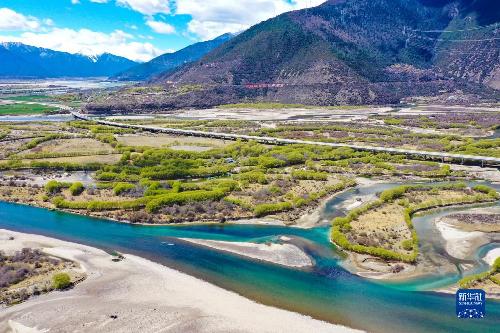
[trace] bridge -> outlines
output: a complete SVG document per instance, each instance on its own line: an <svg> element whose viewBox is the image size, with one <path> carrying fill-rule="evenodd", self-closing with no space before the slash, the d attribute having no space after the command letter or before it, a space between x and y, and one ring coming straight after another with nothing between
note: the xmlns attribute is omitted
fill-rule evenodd
<svg viewBox="0 0 500 333"><path fill-rule="evenodd" d="M332 143L291 139L235 134L181 129L169 128L141 125L126 124L117 122L95 119L74 111L70 111L73 116L77 119L94 122L98 124L123 128L134 129L158 133L162 133L174 135L202 137L226 140L234 140L253 141L265 144L278 145L294 144L324 146L335 148L350 148L357 151L365 151L379 153L387 153L397 155L404 155L413 159L420 159L429 160L452 164L468 164L477 165L483 167L492 167L500 169L500 158L482 156L455 154L440 152L435 152L384 147L337 143Z"/></svg>

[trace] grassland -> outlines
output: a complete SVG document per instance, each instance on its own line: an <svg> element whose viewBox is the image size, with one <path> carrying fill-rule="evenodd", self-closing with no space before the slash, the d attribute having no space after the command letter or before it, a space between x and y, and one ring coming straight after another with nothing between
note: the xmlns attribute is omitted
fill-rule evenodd
<svg viewBox="0 0 500 333"><path fill-rule="evenodd" d="M25 95L23 96L16 96L5 98L4 99L16 101L31 102L40 102L53 101L54 99L53 97L45 95Z"/></svg>
<svg viewBox="0 0 500 333"><path fill-rule="evenodd" d="M55 113L59 108L38 104L14 103L16 104L0 104L0 116L5 115L27 115L40 114Z"/></svg>

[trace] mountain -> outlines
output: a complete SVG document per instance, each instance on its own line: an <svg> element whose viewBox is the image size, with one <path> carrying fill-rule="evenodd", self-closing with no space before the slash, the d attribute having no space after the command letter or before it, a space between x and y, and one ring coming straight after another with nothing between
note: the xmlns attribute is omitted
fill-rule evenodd
<svg viewBox="0 0 500 333"><path fill-rule="evenodd" d="M35 47L19 43L0 43L0 77L19 78L73 77L90 77L109 76L129 68L138 64L137 63L125 58L106 53L99 56L91 57L78 54L73 54Z"/></svg>
<svg viewBox="0 0 500 333"><path fill-rule="evenodd" d="M439 0L331 0L314 8L289 12L255 25L209 53L198 61L184 66L173 72L164 73L153 80L152 84L168 88L162 93L155 92L152 97L119 95L90 103L87 108L91 112L170 109L186 107L209 107L228 103L266 101L315 105L368 104L398 103L405 98L413 96L442 96L462 93L491 100L499 97L500 71L500 39L498 0L451 1Z"/></svg>
<svg viewBox="0 0 500 333"><path fill-rule="evenodd" d="M155 58L150 61L133 67L112 77L112 79L135 81L145 80L161 73L173 70L185 64L198 60L211 51L233 37L235 35L227 33L212 40L196 43L173 53L167 53Z"/></svg>

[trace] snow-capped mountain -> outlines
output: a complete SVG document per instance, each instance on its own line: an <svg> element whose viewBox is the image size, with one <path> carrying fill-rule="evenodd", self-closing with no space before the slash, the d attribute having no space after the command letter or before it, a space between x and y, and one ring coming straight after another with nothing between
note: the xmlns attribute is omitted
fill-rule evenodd
<svg viewBox="0 0 500 333"><path fill-rule="evenodd" d="M56 51L48 49L31 46L16 42L5 42L0 44L0 77L23 78L71 77L95 77L110 76L136 65L137 63L128 59L107 53L101 55L89 56Z"/></svg>

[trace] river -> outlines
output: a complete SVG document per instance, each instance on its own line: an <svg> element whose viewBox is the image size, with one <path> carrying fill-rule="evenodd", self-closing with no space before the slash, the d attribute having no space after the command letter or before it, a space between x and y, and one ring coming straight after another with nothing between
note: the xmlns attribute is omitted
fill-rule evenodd
<svg viewBox="0 0 500 333"><path fill-rule="evenodd" d="M455 318L455 296L420 290L425 287L449 284L459 278L459 274L437 274L424 278L401 283L375 282L353 275L340 266L342 256L329 241L329 226L325 225L310 229L277 226L226 224L168 226L146 226L125 224L32 207L0 202L0 228L22 232L39 234L105 249L138 255L177 269L266 304L310 315L323 320L373 332L496 332L500 321L500 302L487 300L487 315L485 319L467 320ZM280 236L290 237L315 261L314 267L306 269L295 269L249 259L228 253L197 246L177 239L177 237L254 242L277 241ZM331 200L322 214L325 220L342 213L338 208L343 202L354 195L364 195L380 191L396 184L385 184L350 190ZM426 224L443 211L425 215L421 223Z"/></svg>

